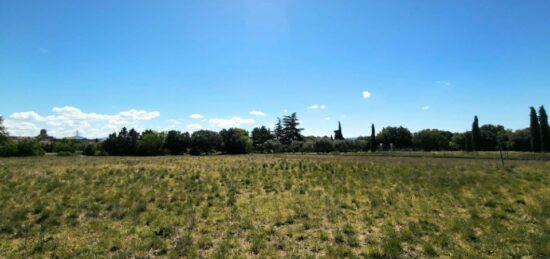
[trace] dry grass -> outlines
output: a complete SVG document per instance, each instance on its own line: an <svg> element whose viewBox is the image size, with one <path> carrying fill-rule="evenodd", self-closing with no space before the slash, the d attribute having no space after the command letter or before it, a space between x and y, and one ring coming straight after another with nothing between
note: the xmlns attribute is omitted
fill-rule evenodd
<svg viewBox="0 0 550 259"><path fill-rule="evenodd" d="M136 256L207 257L362 257L516 257L521 256L550 257L550 163L541 161L509 161L506 168L499 168L497 160L456 159L417 157L302 155L246 155L238 156L128 158L98 157L57 157L0 159L0 256L12 257Z"/></svg>

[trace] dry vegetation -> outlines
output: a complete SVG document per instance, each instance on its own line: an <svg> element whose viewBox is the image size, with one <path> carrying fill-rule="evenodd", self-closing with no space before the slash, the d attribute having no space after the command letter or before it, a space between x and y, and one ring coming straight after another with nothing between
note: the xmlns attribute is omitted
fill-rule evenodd
<svg viewBox="0 0 550 259"><path fill-rule="evenodd" d="M56 157L0 159L0 257L69 257L82 256L153 257L157 256L184 257L418 257L515 257L519 256L550 257L550 161L508 161L505 169L499 166L499 160L461 159L419 157L413 158L399 157L311 155L245 155L240 156L125 158L103 157Z"/></svg>

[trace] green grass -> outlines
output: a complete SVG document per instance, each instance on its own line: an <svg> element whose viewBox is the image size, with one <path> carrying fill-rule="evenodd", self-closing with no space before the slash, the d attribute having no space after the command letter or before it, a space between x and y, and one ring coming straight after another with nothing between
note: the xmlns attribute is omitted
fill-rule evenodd
<svg viewBox="0 0 550 259"><path fill-rule="evenodd" d="M53 157L0 159L0 257L90 257L94 256L123 257L165 256L174 257L435 257L550 257L550 161L507 161L504 169L497 160L417 157L311 155L245 155L238 156L127 158L99 157Z"/></svg>

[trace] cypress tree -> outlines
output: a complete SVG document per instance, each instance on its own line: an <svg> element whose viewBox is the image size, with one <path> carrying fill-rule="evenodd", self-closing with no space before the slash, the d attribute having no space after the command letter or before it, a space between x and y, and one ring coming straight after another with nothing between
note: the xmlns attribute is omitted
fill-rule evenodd
<svg viewBox="0 0 550 259"><path fill-rule="evenodd" d="M548 123L548 119L544 106L540 106L539 111L539 121L541 133L541 140L542 150L545 152L550 152L550 128Z"/></svg>
<svg viewBox="0 0 550 259"><path fill-rule="evenodd" d="M338 130L335 130L334 133L335 133L334 135L334 139L337 140L344 140L344 137L343 136L340 122L338 122Z"/></svg>
<svg viewBox="0 0 550 259"><path fill-rule="evenodd" d="M477 151L481 149L481 135L479 127L478 117L476 115L474 118L474 121L472 125L472 138L471 147L473 151Z"/></svg>
<svg viewBox="0 0 550 259"><path fill-rule="evenodd" d="M536 111L534 107L530 107L530 131L531 139L530 137L532 151L536 152L540 152L541 150L541 128L538 119Z"/></svg>
<svg viewBox="0 0 550 259"><path fill-rule="evenodd" d="M371 152L375 152L376 150L376 146L375 131L375 127L373 123L371 126L371 136L370 140L371 140L370 146Z"/></svg>

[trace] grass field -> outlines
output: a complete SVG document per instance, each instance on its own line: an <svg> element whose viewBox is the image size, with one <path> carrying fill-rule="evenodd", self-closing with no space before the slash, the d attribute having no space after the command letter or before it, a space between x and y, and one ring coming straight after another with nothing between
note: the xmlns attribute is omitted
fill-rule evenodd
<svg viewBox="0 0 550 259"><path fill-rule="evenodd" d="M524 256L536 258L550 257L550 161L507 161L503 168L498 160L418 157L307 155L244 155L237 156L127 158L105 157L53 157L0 159L0 257L73 257L77 256L146 257L164 256L175 257L394 257L513 257Z"/></svg>

